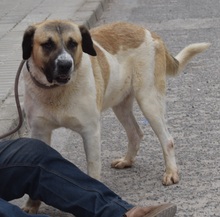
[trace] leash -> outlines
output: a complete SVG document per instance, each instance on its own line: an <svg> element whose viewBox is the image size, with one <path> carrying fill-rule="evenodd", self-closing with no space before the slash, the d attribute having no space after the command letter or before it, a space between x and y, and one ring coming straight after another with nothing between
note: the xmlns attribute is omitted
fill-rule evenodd
<svg viewBox="0 0 220 217"><path fill-rule="evenodd" d="M20 104L18 89L19 78L21 73L21 71L25 62L25 60L22 60L17 71L16 77L15 78L14 91L16 104L19 118L18 126L16 128L11 131L9 131L9 132L2 135L0 135L0 139L2 139L8 136L13 134L18 131L21 127L23 122L23 118L22 111Z"/></svg>

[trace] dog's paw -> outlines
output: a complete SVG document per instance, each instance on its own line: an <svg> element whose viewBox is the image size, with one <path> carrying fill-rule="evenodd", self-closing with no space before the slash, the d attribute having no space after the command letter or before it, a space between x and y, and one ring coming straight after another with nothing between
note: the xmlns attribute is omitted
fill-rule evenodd
<svg viewBox="0 0 220 217"><path fill-rule="evenodd" d="M31 214L37 214L38 210L39 209L35 207L25 206L21 208L24 212Z"/></svg>
<svg viewBox="0 0 220 217"><path fill-rule="evenodd" d="M168 173L166 171L164 174L163 179L162 181L163 185L169 186L170 185L177 184L179 181L179 176L177 172L174 172L172 171Z"/></svg>
<svg viewBox="0 0 220 217"><path fill-rule="evenodd" d="M131 167L133 162L130 160L126 160L125 158L121 158L121 159L114 160L111 164L112 169L113 168L120 169Z"/></svg>
<svg viewBox="0 0 220 217"><path fill-rule="evenodd" d="M32 200L29 198L26 204L21 209L25 212L31 214L37 214L38 210L40 206L41 202L40 200Z"/></svg>

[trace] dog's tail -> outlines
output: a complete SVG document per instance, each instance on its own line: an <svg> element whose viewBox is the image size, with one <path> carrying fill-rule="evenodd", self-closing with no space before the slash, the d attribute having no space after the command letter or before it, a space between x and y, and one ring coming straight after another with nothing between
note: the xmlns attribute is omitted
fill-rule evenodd
<svg viewBox="0 0 220 217"><path fill-rule="evenodd" d="M196 55L206 50L212 44L208 43L195 43L189 45L182 50L174 57L168 53L168 50L166 53L166 60L167 64L166 71L167 75L174 76L181 72L188 62Z"/></svg>

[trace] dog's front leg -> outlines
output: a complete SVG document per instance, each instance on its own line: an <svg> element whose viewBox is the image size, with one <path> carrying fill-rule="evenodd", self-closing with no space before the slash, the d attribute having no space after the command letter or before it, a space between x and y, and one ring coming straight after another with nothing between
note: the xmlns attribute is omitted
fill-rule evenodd
<svg viewBox="0 0 220 217"><path fill-rule="evenodd" d="M39 139L40 140L44 142L49 145L50 145L52 129L49 128L49 127L44 130L38 130L40 129L38 128L42 126L37 127L36 124L33 126L31 126L31 138ZM23 207L22 206L22 210L28 213L32 214L36 214L38 212L41 202L40 200L33 200L29 197L27 201Z"/></svg>
<svg viewBox="0 0 220 217"><path fill-rule="evenodd" d="M38 139L44 142L48 145L50 145L51 141L51 137L52 131L54 128L55 127L49 127L51 126L47 123L42 123L38 128L37 126L31 127L31 138ZM47 126L43 129L42 128L43 126Z"/></svg>
<svg viewBox="0 0 220 217"><path fill-rule="evenodd" d="M101 154L100 135L100 123L96 123L95 125L87 127L83 131L83 133L81 133L83 139L85 152L86 156L87 164L87 174L94 178L100 180L101 166Z"/></svg>

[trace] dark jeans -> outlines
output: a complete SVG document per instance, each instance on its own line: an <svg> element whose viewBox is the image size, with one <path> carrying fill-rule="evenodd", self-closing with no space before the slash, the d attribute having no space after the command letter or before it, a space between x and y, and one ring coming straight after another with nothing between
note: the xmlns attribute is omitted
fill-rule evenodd
<svg viewBox="0 0 220 217"><path fill-rule="evenodd" d="M71 163L63 158L59 153L41 141L32 139L24 138L10 141L0 142L0 217L26 217L35 216L25 213L17 207L6 202L10 200L22 197L25 193L29 195L31 199L40 200L63 211L71 213L78 217L122 217L125 212L133 207L133 205L129 204L121 199L121 198L100 182L88 176ZM40 216L45 217L45 215L37 215Z"/></svg>

